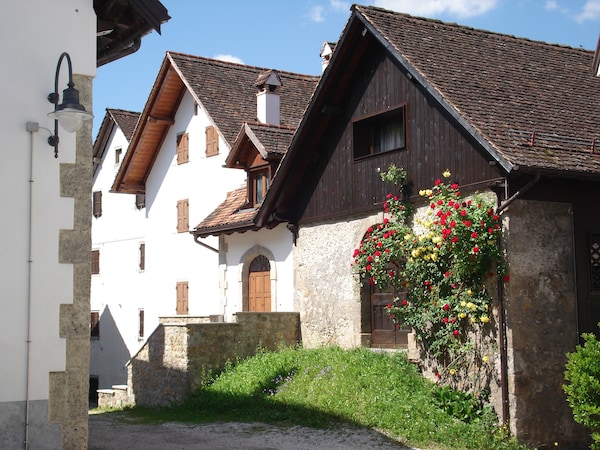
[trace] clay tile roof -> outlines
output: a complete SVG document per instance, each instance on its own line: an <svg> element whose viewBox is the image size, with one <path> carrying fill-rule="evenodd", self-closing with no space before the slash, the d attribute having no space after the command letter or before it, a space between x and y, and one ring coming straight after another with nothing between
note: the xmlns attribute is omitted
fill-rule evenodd
<svg viewBox="0 0 600 450"><path fill-rule="evenodd" d="M253 220L257 212L257 208L251 208L243 209L247 202L247 186L245 184L237 189L228 193L224 202L220 205L199 224L194 230L193 234L198 237L204 237L219 232L226 232L227 230L236 231L244 231L245 228L252 228L254 224Z"/></svg>
<svg viewBox="0 0 600 450"><path fill-rule="evenodd" d="M273 155L282 155L286 153L292 139L295 129L291 127L287 127L258 123L248 123L247 125L255 136L259 140L268 156Z"/></svg>
<svg viewBox="0 0 600 450"><path fill-rule="evenodd" d="M432 90L452 108L504 158L514 167L524 167L535 170L568 171L584 174L600 174L600 150L591 155L592 141L597 147L600 142L600 78L593 76L594 51L535 41L407 15L373 7L353 6L365 20L365 24L391 44L390 51L410 70L417 80Z"/></svg>
<svg viewBox="0 0 600 450"><path fill-rule="evenodd" d="M256 121L256 83L259 75L272 73L270 69L238 64L173 52L169 52L170 57L190 87L206 109L225 139L232 145L243 122ZM319 80L319 76L305 75L282 71L276 71L283 86L278 88L281 98L280 112L281 116L281 125L295 127L299 124L303 113Z"/></svg>
<svg viewBox="0 0 600 450"><path fill-rule="evenodd" d="M127 140L130 141L134 131L139 119L140 113L118 109L107 109L107 113L111 116L114 121L124 134Z"/></svg>

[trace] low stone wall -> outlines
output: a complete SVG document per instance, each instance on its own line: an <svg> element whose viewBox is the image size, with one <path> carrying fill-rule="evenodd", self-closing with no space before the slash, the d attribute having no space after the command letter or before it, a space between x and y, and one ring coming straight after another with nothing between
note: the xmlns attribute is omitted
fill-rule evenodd
<svg viewBox="0 0 600 450"><path fill-rule="evenodd" d="M123 407L125 399L132 404L148 406L164 406L182 401L193 392L201 388L209 376L223 369L227 361L233 361L251 356L259 349L275 350L282 346L293 346L300 342L300 313L290 312L258 313L245 312L236 314L237 323L221 323L202 321L192 318L188 323L183 316L176 319L164 318L143 347L128 363L128 388L124 394L119 396L100 393L99 407L117 406L111 403L117 402Z"/></svg>

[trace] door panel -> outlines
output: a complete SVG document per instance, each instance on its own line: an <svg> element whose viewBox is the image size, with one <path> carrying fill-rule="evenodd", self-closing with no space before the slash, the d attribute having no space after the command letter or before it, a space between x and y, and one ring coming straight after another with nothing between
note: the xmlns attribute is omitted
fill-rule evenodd
<svg viewBox="0 0 600 450"><path fill-rule="evenodd" d="M410 330L406 328L402 328L400 324L395 323L386 310L387 305L393 303L393 295L388 293L375 293L371 295L372 326L371 339L372 339L371 346L379 348L406 348L408 343L407 336Z"/></svg>
<svg viewBox="0 0 600 450"><path fill-rule="evenodd" d="M249 311L260 312L271 312L271 296L270 275L270 271L263 271L261 272L251 272L249 275Z"/></svg>

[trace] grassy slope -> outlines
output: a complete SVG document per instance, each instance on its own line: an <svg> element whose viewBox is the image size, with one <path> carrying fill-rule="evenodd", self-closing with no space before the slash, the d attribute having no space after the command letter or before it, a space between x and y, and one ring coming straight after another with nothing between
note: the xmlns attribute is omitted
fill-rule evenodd
<svg viewBox="0 0 600 450"><path fill-rule="evenodd" d="M426 448L455 449L520 449L524 448L504 438L502 433L492 424L493 420L489 415L474 423L467 424L450 416L436 406L432 401L431 384L420 376L415 366L407 362L403 354L389 355L374 353L366 349L343 350L338 348L323 348L314 350L292 349L260 353L254 357L231 366L209 386L191 398L183 405L158 411L136 411L147 419L199 422L214 421L237 421L262 422L328 428L342 422L376 429L397 439L404 444Z"/></svg>

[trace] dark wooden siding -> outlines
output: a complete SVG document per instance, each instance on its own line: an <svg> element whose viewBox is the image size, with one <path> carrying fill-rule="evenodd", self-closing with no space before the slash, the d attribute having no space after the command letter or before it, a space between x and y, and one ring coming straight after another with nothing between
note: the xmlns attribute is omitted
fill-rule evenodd
<svg viewBox="0 0 600 450"><path fill-rule="evenodd" d="M377 45L372 45L365 58L352 77L346 95L346 101L337 123L331 123L327 135L318 146L326 147L320 152L327 155L318 172L312 175L318 178L315 190L311 193L300 223L307 223L378 208L391 188L383 184L378 173L393 163L408 170L408 180L412 194L417 196L419 190L431 187L434 181L448 168L452 173L452 180L462 185L469 185L500 177L481 155L469 137L437 104L430 96L387 57L385 51ZM406 108L406 148L353 161L353 120L389 109L404 104Z"/></svg>

